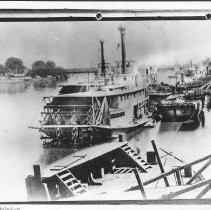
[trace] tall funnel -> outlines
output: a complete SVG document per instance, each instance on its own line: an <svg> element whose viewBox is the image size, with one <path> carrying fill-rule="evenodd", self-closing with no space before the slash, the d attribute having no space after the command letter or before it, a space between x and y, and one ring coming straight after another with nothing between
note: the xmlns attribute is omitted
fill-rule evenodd
<svg viewBox="0 0 211 210"><path fill-rule="evenodd" d="M104 75L105 75L105 65L104 52L104 41L102 40L100 40L101 48L101 74Z"/></svg>
<svg viewBox="0 0 211 210"><path fill-rule="evenodd" d="M121 25L119 28L119 30L121 34L121 44L122 58L122 74L124 74L126 69L126 58L125 43L125 27L124 29Z"/></svg>

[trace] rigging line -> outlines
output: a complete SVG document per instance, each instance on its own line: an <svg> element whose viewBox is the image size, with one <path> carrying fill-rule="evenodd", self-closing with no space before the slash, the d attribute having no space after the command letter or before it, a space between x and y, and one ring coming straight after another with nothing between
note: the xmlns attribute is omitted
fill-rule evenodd
<svg viewBox="0 0 211 210"><path fill-rule="evenodd" d="M183 160L182 160L175 155L174 154L173 152L169 152L161 148L159 149L161 150L165 153L167 154L165 155L168 155L172 157L181 163L187 163ZM194 173L197 173L195 172L197 171L193 170ZM182 181L183 183L183 178ZM163 155L163 157L164 157L164 156ZM181 174L181 171L180 172ZM181 175L181 177L182 177L182 176Z"/></svg>
<svg viewBox="0 0 211 210"><path fill-rule="evenodd" d="M161 150L165 153L167 154L165 155L168 155L172 157L182 163L186 163L184 161L174 155L173 152L169 152L161 148L159 149Z"/></svg>

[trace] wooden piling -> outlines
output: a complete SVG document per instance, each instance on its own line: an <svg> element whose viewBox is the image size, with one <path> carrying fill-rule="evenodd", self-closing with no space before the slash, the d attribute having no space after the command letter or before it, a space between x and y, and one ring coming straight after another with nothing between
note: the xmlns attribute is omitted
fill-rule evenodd
<svg viewBox="0 0 211 210"><path fill-rule="evenodd" d="M180 174L180 172L178 171L175 172L176 176L177 182L178 185L182 185Z"/></svg>
<svg viewBox="0 0 211 210"><path fill-rule="evenodd" d="M205 125L205 115L203 109L200 114L201 118L202 127L206 126Z"/></svg>
<svg viewBox="0 0 211 210"><path fill-rule="evenodd" d="M41 176L39 176L40 172L39 170L36 170L40 167L35 167L35 176L30 176L29 174L25 180L27 196L28 201L47 201L48 199L47 193L44 185L41 180Z"/></svg>
<svg viewBox="0 0 211 210"><path fill-rule="evenodd" d="M190 167L197 164L202 162L206 160L211 158L211 155L206 156L204 157L189 163L182 166L180 166L176 168L164 173L164 174L159 175L151 179L144 182L143 184L144 186L150 184L154 182L170 175L176 172L176 171L180 171L188 167Z"/></svg>
<svg viewBox="0 0 211 210"><path fill-rule="evenodd" d="M126 135L124 133L120 133L119 136L119 142L126 142Z"/></svg>
<svg viewBox="0 0 211 210"><path fill-rule="evenodd" d="M157 161L160 168L161 173L165 173L161 160L159 154L155 143L153 139L151 142L156 155ZM163 177L166 187L169 187L170 186L168 180L166 176L164 177Z"/></svg>
<svg viewBox="0 0 211 210"><path fill-rule="evenodd" d="M36 177L36 178L41 180L41 176L40 165L33 165L34 177Z"/></svg>
<svg viewBox="0 0 211 210"><path fill-rule="evenodd" d="M141 192L144 199L147 199L145 191L142 183L138 173L138 169L136 167L134 170L135 176L139 186L139 188Z"/></svg>

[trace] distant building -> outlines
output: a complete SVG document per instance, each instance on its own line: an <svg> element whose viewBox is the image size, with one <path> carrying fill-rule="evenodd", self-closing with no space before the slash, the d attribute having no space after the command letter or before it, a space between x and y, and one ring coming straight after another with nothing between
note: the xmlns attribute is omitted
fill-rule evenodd
<svg viewBox="0 0 211 210"><path fill-rule="evenodd" d="M175 70L175 66L173 65L162 65L157 67L157 71L174 71Z"/></svg>

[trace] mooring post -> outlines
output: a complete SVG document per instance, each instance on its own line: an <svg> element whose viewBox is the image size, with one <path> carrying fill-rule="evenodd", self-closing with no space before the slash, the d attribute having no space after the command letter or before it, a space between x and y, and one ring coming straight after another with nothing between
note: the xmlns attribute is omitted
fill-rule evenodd
<svg viewBox="0 0 211 210"><path fill-rule="evenodd" d="M40 165L33 165L34 177L40 180L41 180L41 176Z"/></svg>
<svg viewBox="0 0 211 210"><path fill-rule="evenodd" d="M205 125L205 115L203 109L200 114L201 118L202 127L206 126Z"/></svg>
<svg viewBox="0 0 211 210"><path fill-rule="evenodd" d="M204 107L205 97L205 93L203 93L201 98L202 104L202 110Z"/></svg>
<svg viewBox="0 0 211 210"><path fill-rule="evenodd" d="M40 166L38 165L33 165L34 172L34 176L29 175L25 180L27 195L28 200L31 201L44 201L48 200L47 192L43 183L42 182L41 177Z"/></svg>
<svg viewBox="0 0 211 210"><path fill-rule="evenodd" d="M161 160L159 154L155 143L153 139L151 142L156 155L157 161L160 168L161 173L165 173ZM166 187L169 187L170 186L168 180L166 176L164 177L163 177Z"/></svg>
<svg viewBox="0 0 211 210"><path fill-rule="evenodd" d="M136 167L134 170L135 176L137 181L143 197L145 199L147 199L145 191L142 183L138 173L138 169Z"/></svg>
<svg viewBox="0 0 211 210"><path fill-rule="evenodd" d="M119 136L119 142L126 142L126 135L124 133L120 133Z"/></svg>

